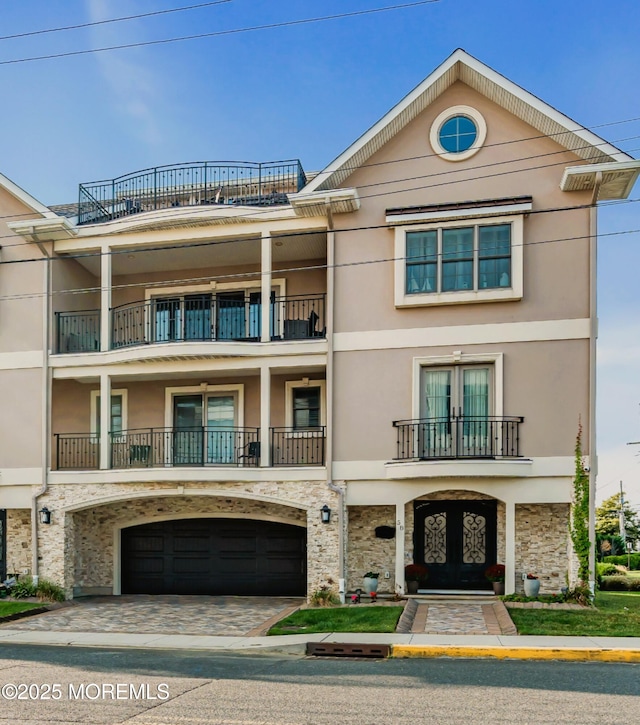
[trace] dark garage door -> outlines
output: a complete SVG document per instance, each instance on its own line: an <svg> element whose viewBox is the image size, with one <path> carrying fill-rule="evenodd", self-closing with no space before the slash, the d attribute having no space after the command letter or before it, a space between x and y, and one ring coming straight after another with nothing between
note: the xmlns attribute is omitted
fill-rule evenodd
<svg viewBox="0 0 640 725"><path fill-rule="evenodd" d="M122 594L189 594L283 596L304 596L306 592L306 528L262 521L211 518L213 519L186 519L154 523L123 529L121 534L122 578Z"/></svg>

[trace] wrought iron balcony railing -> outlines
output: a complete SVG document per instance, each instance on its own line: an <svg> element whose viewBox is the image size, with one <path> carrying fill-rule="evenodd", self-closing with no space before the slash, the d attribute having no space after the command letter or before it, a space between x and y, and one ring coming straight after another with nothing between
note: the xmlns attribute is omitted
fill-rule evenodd
<svg viewBox="0 0 640 725"><path fill-rule="evenodd" d="M153 428L129 430L111 434L110 467L114 469L150 467L207 466L258 466L260 454L259 429L231 427L195 427L187 429ZM100 448L98 434L56 434L56 466L57 470L74 469L98 469L100 461Z"/></svg>
<svg viewBox="0 0 640 725"><path fill-rule="evenodd" d="M180 297L156 299L119 306L111 310L111 349L159 343L206 341L259 341L261 337L262 319L259 293L241 293L201 294ZM326 337L325 315L326 294L272 297L270 315L271 339L275 341L320 338ZM100 350L100 310L82 312L57 312L56 353L94 352Z"/></svg>
<svg viewBox="0 0 640 725"><path fill-rule="evenodd" d="M325 425L306 429L297 429L290 427L271 427L271 466L322 466L325 462L325 450L326 430Z"/></svg>
<svg viewBox="0 0 640 725"><path fill-rule="evenodd" d="M100 350L100 310L90 310L89 311L67 312L56 312L56 353L72 353L91 352Z"/></svg>
<svg viewBox="0 0 640 725"><path fill-rule="evenodd" d="M169 208L214 205L272 206L288 204L288 194L298 192L306 183L306 176L298 159L265 163L243 162L201 162L161 166L131 173L115 179L79 184L78 225L98 223L130 216L143 212Z"/></svg>
<svg viewBox="0 0 640 725"><path fill-rule="evenodd" d="M456 417L419 419L394 421L393 425L397 430L397 452L394 460L468 459L495 458L514 458L521 457L519 448L520 442L519 427L525 418L519 417L492 417Z"/></svg>

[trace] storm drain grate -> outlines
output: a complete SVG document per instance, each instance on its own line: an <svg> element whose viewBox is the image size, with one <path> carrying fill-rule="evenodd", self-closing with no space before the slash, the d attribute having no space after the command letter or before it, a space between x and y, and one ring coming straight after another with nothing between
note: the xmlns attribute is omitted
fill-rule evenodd
<svg viewBox="0 0 640 725"><path fill-rule="evenodd" d="M355 644L333 643L307 643L306 655L319 656L379 658L386 658L390 656L390 645Z"/></svg>

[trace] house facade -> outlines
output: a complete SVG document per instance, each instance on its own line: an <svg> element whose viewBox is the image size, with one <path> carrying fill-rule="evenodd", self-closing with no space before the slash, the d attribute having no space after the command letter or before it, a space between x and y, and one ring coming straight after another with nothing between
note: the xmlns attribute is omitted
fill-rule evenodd
<svg viewBox="0 0 640 725"><path fill-rule="evenodd" d="M548 593L575 579L576 570L568 532L576 435L580 423L592 478L595 474L596 204L600 199L626 199L639 172L639 163L459 49L323 171L307 175L298 161L257 164L186 164L137 172L113 180L81 185L78 207L49 209L1 178L2 261L34 260L0 266L0 386L3 404L0 479L5 571L29 572L62 583L69 595L135 593L309 595L322 586L354 591L368 570L380 571L379 591L404 593L404 566L416 562L428 567L430 589L452 591L486 589L484 570L494 562L505 563L507 593L521 589L523 573L534 572Z"/></svg>

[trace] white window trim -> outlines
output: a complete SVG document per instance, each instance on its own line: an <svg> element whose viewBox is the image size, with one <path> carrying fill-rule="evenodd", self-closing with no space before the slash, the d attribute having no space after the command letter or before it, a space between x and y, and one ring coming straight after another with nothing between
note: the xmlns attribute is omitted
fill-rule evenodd
<svg viewBox="0 0 640 725"><path fill-rule="evenodd" d="M165 428L173 429L173 400L174 396L179 395L200 394L204 396L210 393L220 394L229 393L235 394L237 399L236 422L236 427L244 428L244 384L222 385L212 385L205 383L196 386L189 386L165 388Z"/></svg>
<svg viewBox="0 0 640 725"><path fill-rule="evenodd" d="M293 429L293 389L313 387L320 387L320 426L326 426L326 380L304 379L297 381L285 381L285 427ZM290 431L289 435L297 435L304 434L304 431Z"/></svg>
<svg viewBox="0 0 640 725"><path fill-rule="evenodd" d="M462 105L458 105L449 108L439 114L433 122L430 131L430 142L433 149L436 154L445 160L456 162L468 159L477 153L483 145L486 139L487 129L486 121L479 111L471 107ZM455 116L465 116L471 119L475 123L477 131L477 136L472 146L465 151L457 153L446 151L442 146L439 139L440 131L444 123Z"/></svg>
<svg viewBox="0 0 640 725"><path fill-rule="evenodd" d="M100 396L100 390L92 390L90 394L90 430L91 434L97 437L97 412L98 406L97 401ZM128 430L128 389L111 389L111 396L122 396L122 431L125 432ZM110 414L108 419L111 419Z"/></svg>
<svg viewBox="0 0 640 725"><path fill-rule="evenodd" d="M523 296L523 265L524 219L523 215L506 215L504 216L476 217L466 220L442 221L426 224L402 225L395 228L394 270L395 282L395 307L413 307L437 305L521 300ZM501 288L410 294L406 294L406 232L425 231L470 226L511 224L511 287ZM478 265L477 255L474 249L474 275Z"/></svg>
<svg viewBox="0 0 640 725"><path fill-rule="evenodd" d="M426 367L437 367L463 365L488 364L493 365L493 416L502 417L504 412L504 353L479 353L465 354L459 351L454 351L451 355L424 357L413 357L412 415L411 419L421 419L421 372Z"/></svg>

